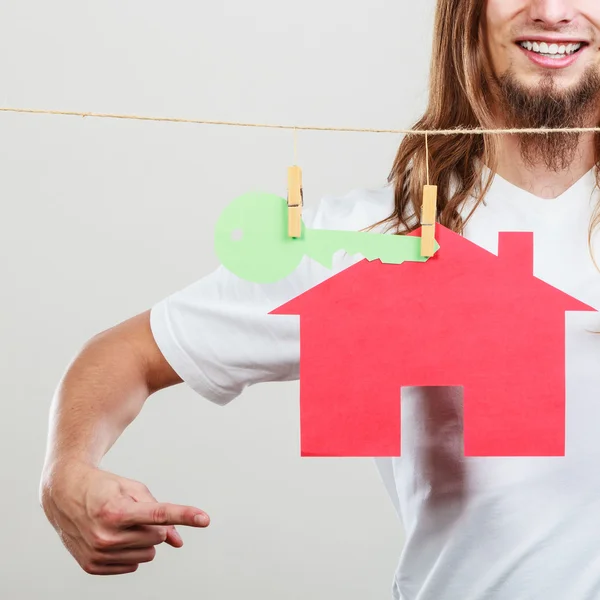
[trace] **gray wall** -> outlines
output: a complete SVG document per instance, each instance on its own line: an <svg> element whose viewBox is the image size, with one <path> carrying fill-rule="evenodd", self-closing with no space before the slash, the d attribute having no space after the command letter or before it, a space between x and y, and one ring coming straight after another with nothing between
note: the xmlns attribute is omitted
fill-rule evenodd
<svg viewBox="0 0 600 600"><path fill-rule="evenodd" d="M212 247L212 229L221 208L242 192L258 189L285 195L287 167L294 160L292 131L0 113L0 411L0 506L2 537L0 548L0 599L131 599L194 598L331 599L387 598L402 543L401 528L371 459L300 459L298 383L258 385L226 408L216 407L183 385L156 394L106 458L105 468L144 481L160 500L198 505L213 519L207 530L183 530L184 548L160 547L155 561L129 576L102 578L85 575L63 547L38 506L37 491L44 450L49 402L62 372L88 337L150 307L158 300L208 273L217 263ZM0 105L295 124L398 128L409 127L425 105L434 3L399 0L208 1L104 0L3 0L0 6ZM298 132L298 161L303 170L305 201L310 206L322 195L384 184L401 136L390 134L313 132Z"/></svg>

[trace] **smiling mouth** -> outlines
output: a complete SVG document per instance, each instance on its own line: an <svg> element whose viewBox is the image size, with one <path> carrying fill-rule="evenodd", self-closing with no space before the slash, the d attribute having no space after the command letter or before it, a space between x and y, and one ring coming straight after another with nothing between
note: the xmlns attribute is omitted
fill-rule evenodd
<svg viewBox="0 0 600 600"><path fill-rule="evenodd" d="M542 57L552 59L559 60L578 53L589 43L585 42L550 42L533 40L517 41L517 45L524 49L534 53Z"/></svg>

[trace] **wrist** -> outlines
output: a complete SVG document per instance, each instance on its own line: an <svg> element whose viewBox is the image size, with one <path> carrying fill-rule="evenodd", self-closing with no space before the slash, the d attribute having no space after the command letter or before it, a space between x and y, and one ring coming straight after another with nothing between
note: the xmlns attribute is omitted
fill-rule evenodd
<svg viewBox="0 0 600 600"><path fill-rule="evenodd" d="M40 494L42 498L49 496L53 489L63 484L65 480L71 479L97 467L91 461L87 461L79 456L62 456L60 457L48 457L44 464L41 476L40 485Z"/></svg>

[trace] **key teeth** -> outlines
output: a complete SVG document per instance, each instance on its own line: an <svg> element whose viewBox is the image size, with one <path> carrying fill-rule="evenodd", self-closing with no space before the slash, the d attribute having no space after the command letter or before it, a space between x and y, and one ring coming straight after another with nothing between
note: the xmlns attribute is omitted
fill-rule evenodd
<svg viewBox="0 0 600 600"><path fill-rule="evenodd" d="M396 261L391 261L383 259L380 255L380 254L382 254L375 251L371 253L367 252L368 253L358 253L370 262L377 260L384 264L396 264Z"/></svg>
<svg viewBox="0 0 600 600"><path fill-rule="evenodd" d="M377 252L371 253L373 254L366 252L368 253L357 253L355 254L359 254L371 262L378 259L381 260L379 256L377 256Z"/></svg>
<svg viewBox="0 0 600 600"><path fill-rule="evenodd" d="M309 254L307 255L320 264L324 267L330 270L333 268L333 257L334 256L330 255L325 259L317 255L318 256L316 256Z"/></svg>
<svg viewBox="0 0 600 600"><path fill-rule="evenodd" d="M394 264L402 264L408 260L416 262L424 262L428 259L425 257L421 257L409 259L400 257L396 259L383 258L377 255L379 253L375 252L369 255L365 254L361 254L365 258L371 262L378 260L383 264L393 265Z"/></svg>

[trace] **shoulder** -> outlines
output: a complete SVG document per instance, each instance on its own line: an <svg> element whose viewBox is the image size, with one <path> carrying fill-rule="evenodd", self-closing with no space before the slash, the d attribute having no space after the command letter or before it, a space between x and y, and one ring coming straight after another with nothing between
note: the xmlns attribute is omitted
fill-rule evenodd
<svg viewBox="0 0 600 600"><path fill-rule="evenodd" d="M394 188L390 183L382 186L369 188L356 188L340 194L330 194L321 197L316 204L307 206L304 217L306 226L317 229L360 230L373 225L390 216L394 209Z"/></svg>

